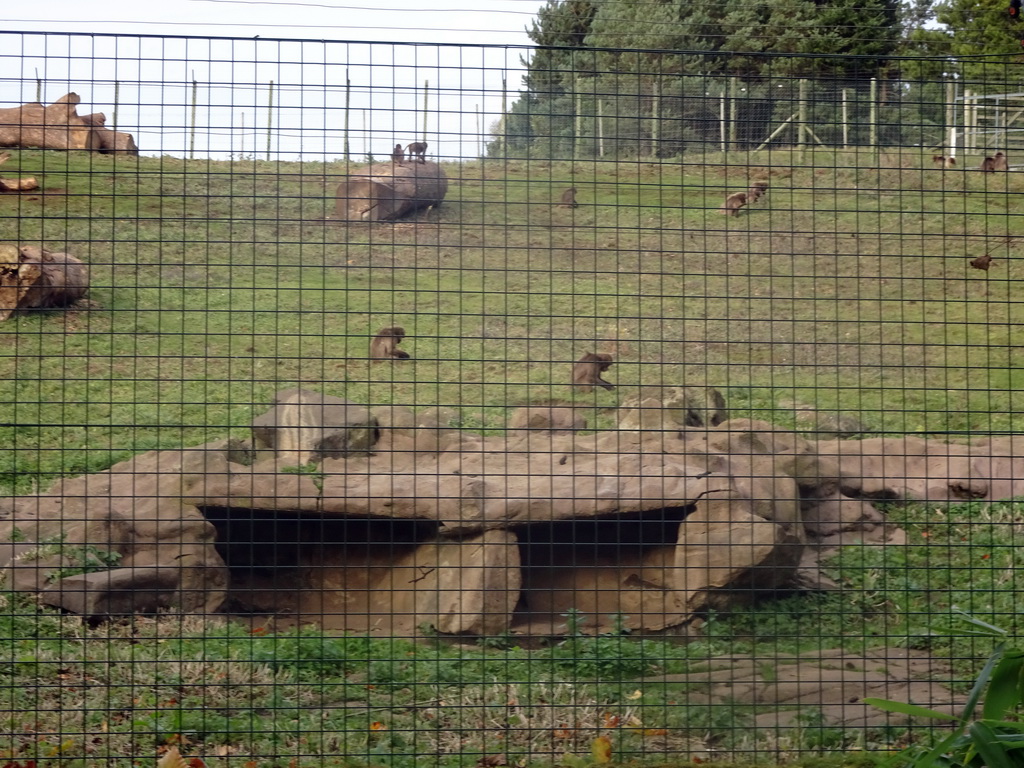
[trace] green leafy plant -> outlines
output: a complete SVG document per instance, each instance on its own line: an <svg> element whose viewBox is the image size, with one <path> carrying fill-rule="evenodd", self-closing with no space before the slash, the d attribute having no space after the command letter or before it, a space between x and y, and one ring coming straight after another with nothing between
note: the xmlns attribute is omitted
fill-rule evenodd
<svg viewBox="0 0 1024 768"><path fill-rule="evenodd" d="M71 576L108 570L118 565L122 557L122 553L107 550L90 545L61 548L61 554L69 561L70 565L48 573L46 578L47 582L55 582Z"/></svg>
<svg viewBox="0 0 1024 768"><path fill-rule="evenodd" d="M971 627L965 634L1000 639L993 650L973 685L962 713L958 716L907 703L875 698L865 698L864 702L880 709L910 716L954 721L956 725L952 733L930 748L915 745L901 752L894 760L918 768L957 768L961 767L982 768L1017 768L1024 765L1024 723L1017 721L1017 710L1024 698L1024 650L1007 647L1007 631L970 616L956 609L960 619ZM974 716L981 701L981 717Z"/></svg>

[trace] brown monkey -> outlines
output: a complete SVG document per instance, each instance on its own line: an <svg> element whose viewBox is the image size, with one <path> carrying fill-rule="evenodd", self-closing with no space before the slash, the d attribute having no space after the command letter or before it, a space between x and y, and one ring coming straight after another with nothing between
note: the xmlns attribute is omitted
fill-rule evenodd
<svg viewBox="0 0 1024 768"><path fill-rule="evenodd" d="M400 166L404 165L405 154L404 153L402 144L396 144L393 150L391 157L393 162Z"/></svg>
<svg viewBox="0 0 1024 768"><path fill-rule="evenodd" d="M934 164L943 168L948 168L956 166L956 161L955 157L938 154L932 156L933 165Z"/></svg>
<svg viewBox="0 0 1024 768"><path fill-rule="evenodd" d="M728 196L720 210L731 216L737 216L741 208L747 204L748 196L746 192L737 192Z"/></svg>
<svg viewBox="0 0 1024 768"><path fill-rule="evenodd" d="M409 354L397 348L406 335L403 327L387 327L380 330L370 343L370 360L377 361L403 359L411 359Z"/></svg>
<svg viewBox="0 0 1024 768"><path fill-rule="evenodd" d="M1005 155L1001 152L997 152L994 156L984 158L980 166L981 172L987 172L1008 171L1008 163Z"/></svg>
<svg viewBox="0 0 1024 768"><path fill-rule="evenodd" d="M747 193L747 203L750 204L756 203L760 198L766 195L769 185L767 181L754 181Z"/></svg>
<svg viewBox="0 0 1024 768"><path fill-rule="evenodd" d="M560 200L557 207L564 208L575 208L579 205L575 198L577 189L574 187L570 187L562 192Z"/></svg>
<svg viewBox="0 0 1024 768"><path fill-rule="evenodd" d="M971 260L970 264L973 268L981 270L988 271L993 262L993 260L990 254L987 253L982 256L977 257Z"/></svg>
<svg viewBox="0 0 1024 768"><path fill-rule="evenodd" d="M413 142L406 147L406 151L410 159L410 160L417 159L421 164L426 162L425 158L428 145L426 142Z"/></svg>
<svg viewBox="0 0 1024 768"><path fill-rule="evenodd" d="M594 386L600 386L607 390L612 390L614 386L601 378L601 373L609 369L614 361L610 354L586 353L573 366L573 386L579 387L584 392L592 392Z"/></svg>

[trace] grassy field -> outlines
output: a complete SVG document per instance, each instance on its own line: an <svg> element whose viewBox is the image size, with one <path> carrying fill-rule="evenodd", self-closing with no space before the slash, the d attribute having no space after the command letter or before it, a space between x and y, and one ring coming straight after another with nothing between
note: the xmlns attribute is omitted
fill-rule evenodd
<svg viewBox="0 0 1024 768"><path fill-rule="evenodd" d="M809 153L802 159L782 150L743 157L686 157L682 162L562 163L494 160L446 167L452 183L444 205L398 224L332 222L333 194L347 164L185 161L169 157L134 160L25 150L3 168L7 175L39 177L45 194L0 196L0 240L42 244L83 257L93 272L88 308L18 317L0 327L0 395L13 407L0 431L1 487L20 492L59 475L99 469L142 449L201 443L242 429L277 390L299 384L362 402L454 406L465 429L500 430L511 406L564 400L589 409L591 426L611 426L608 408L644 387L706 383L723 389L733 411L792 424L791 400L854 414L872 431L933 433L1019 430L1021 349L1010 336L1021 318L1020 265L1011 206L1024 175L933 170L919 153ZM567 385L571 360L594 350L613 353L616 392L577 397ZM404 325L415 364L370 367L365 360L369 334L386 325ZM725 196L757 177L771 180L768 200L732 219L717 210ZM552 209L550 204L570 182L579 188L580 209ZM969 268L969 259L989 252L997 259L988 273Z"/></svg>
<svg viewBox="0 0 1024 768"><path fill-rule="evenodd" d="M496 432L515 405L565 401L586 410L592 426L612 426L612 406L643 389L681 383L721 387L733 413L796 424L790 400L855 415L873 432L941 435L1021 430L1021 350L1010 333L1021 322L1021 267L1012 201L1024 188L1024 175L932 170L919 153L812 153L687 157L681 162L568 163L493 161L446 166L452 183L445 204L402 223L372 225L331 221L332 194L347 164L182 161L169 157L134 160L25 151L4 166L5 176L37 175L46 193L0 196L0 240L64 249L89 261L93 281L87 306L14 318L0 326L0 391L9 411L0 428L0 479L7 494L45 486L56 476L98 470L139 451L247 434L246 426L279 389L300 385L362 402L452 406L460 427ZM324 637L311 630L271 636L221 619L140 618L91 628L6 594L0 612L0 767L148 765L171 744L211 766L416 766L483 767L482 756L501 754L509 765L590 765L593 738L608 736L617 760L654 766L710 759L792 763L822 751L838 757L815 765L872 763L905 736L889 731L849 732L817 726L810 706L804 731L784 738L751 730L749 710L688 704L685 689L651 686L636 698L638 676L686 671L712 655L751 652L763 657L828 648L905 647L928 650L953 664L952 682L963 690L992 645L955 633L952 606L1017 632L1023 550L1015 545L1024 506L1008 503L939 509L913 505L889 510L910 536L907 547L847 547L828 565L842 591L792 597L708 622L703 638L685 645L653 640L572 637L532 651L499 637L471 646L393 639ZM570 361L587 351L611 352L616 390L581 396L568 388ZM365 359L370 334L386 325L404 325L413 364L370 366ZM759 177L771 180L768 200L734 219L717 211L726 194ZM550 207L570 183L579 189L576 211ZM971 269L967 262L987 252L996 259L988 273Z"/></svg>

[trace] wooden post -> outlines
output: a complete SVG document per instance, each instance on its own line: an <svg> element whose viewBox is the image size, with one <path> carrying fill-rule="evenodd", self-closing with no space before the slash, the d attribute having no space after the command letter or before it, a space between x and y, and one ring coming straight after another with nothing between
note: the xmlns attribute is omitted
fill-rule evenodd
<svg viewBox="0 0 1024 768"><path fill-rule="evenodd" d="M843 149L848 151L849 145L849 120L848 89L842 89L841 113Z"/></svg>
<svg viewBox="0 0 1024 768"><path fill-rule="evenodd" d="M730 78L730 98L729 121L729 146L734 152L738 147L738 133L737 129L738 109L738 78L734 76Z"/></svg>
<svg viewBox="0 0 1024 768"><path fill-rule="evenodd" d="M197 96L197 82L193 70L191 111L190 126L189 159L194 159L195 132L196 124Z"/></svg>
<svg viewBox="0 0 1024 768"><path fill-rule="evenodd" d="M760 144L754 151L755 153L760 151L763 149L793 121L798 118L798 113L794 113L772 132L765 141Z"/></svg>
<svg viewBox="0 0 1024 768"><path fill-rule="evenodd" d="M346 69L344 110L343 121L343 152L347 161L350 157L350 136L349 132L350 126L350 90L351 86L348 69Z"/></svg>
<svg viewBox="0 0 1024 768"><path fill-rule="evenodd" d="M877 151L878 147L877 121L878 117L877 103L878 91L877 77L872 77L870 81L869 128L869 143L873 151Z"/></svg>
<svg viewBox="0 0 1024 768"><path fill-rule="evenodd" d="M802 158L805 150L807 130L807 79L800 79L798 86L798 113L797 136L797 144L798 152Z"/></svg>
<svg viewBox="0 0 1024 768"><path fill-rule="evenodd" d="M726 92L723 88L720 98L719 123L720 121L720 147L722 152L725 153L726 151L727 133L726 128Z"/></svg>
<svg viewBox="0 0 1024 768"><path fill-rule="evenodd" d="M573 77L574 101L574 132L572 152L572 157L574 160L579 158L581 149L582 125L582 117L581 96L579 88L579 76Z"/></svg>
<svg viewBox="0 0 1024 768"><path fill-rule="evenodd" d="M246 126L245 115L244 110L241 114L241 151L238 159L244 159L245 155L246 143Z"/></svg>
<svg viewBox="0 0 1024 768"><path fill-rule="evenodd" d="M478 154L481 159L483 158L482 143L483 139L482 118L482 112L479 104L475 104L475 108L477 120L477 144Z"/></svg>
<svg viewBox="0 0 1024 768"><path fill-rule="evenodd" d="M37 89L36 90L36 102L42 103L42 80L38 74L38 68L35 69Z"/></svg>
<svg viewBox="0 0 1024 768"><path fill-rule="evenodd" d="M111 129L117 132L118 118L119 96L119 81L115 79L114 86L114 96L112 118L112 124Z"/></svg>
<svg viewBox="0 0 1024 768"><path fill-rule="evenodd" d="M945 132L950 135L955 135L955 105L956 83L953 78L948 78L946 85ZM954 158L956 154L956 149L955 144L950 144L947 148L947 153Z"/></svg>
<svg viewBox="0 0 1024 768"><path fill-rule="evenodd" d="M605 151L604 140L603 119L602 101L599 96L596 100L597 121L598 155L600 157L604 157Z"/></svg>
<svg viewBox="0 0 1024 768"><path fill-rule="evenodd" d="M429 87L429 79L424 79L423 106L422 130L421 141L426 141L428 126L428 109Z"/></svg>
<svg viewBox="0 0 1024 768"><path fill-rule="evenodd" d="M503 157L506 168L508 159L507 142L507 77L502 77L502 116L500 125L502 129L499 136L501 155Z"/></svg>
<svg viewBox="0 0 1024 768"><path fill-rule="evenodd" d="M272 79L269 83L268 103L267 126L266 160L269 161L271 158L272 136L272 125L273 103L274 82Z"/></svg>
<svg viewBox="0 0 1024 768"><path fill-rule="evenodd" d="M660 131L660 111L662 87L662 83L660 78L655 78L652 90L652 97L653 101L651 111L651 142L650 153L651 157L659 157Z"/></svg>
<svg viewBox="0 0 1024 768"><path fill-rule="evenodd" d="M963 101L963 144L965 153L973 149L971 127L971 112L970 105L973 92L965 87Z"/></svg>

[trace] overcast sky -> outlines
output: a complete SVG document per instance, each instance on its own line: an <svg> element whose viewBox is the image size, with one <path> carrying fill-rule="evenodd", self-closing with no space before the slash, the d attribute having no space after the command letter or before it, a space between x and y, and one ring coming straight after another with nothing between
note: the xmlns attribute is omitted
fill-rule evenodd
<svg viewBox="0 0 1024 768"><path fill-rule="evenodd" d="M7 1L0 15L6 33L53 32L117 34L125 37L3 35L4 64L0 69L0 100L3 106L35 100L40 80L43 102L51 102L72 89L83 97L80 112L102 111L111 120L116 105L118 126L136 134L142 153L223 157L228 154L265 155L269 135L272 155L286 159L330 159L341 154L346 134L352 155L387 153L394 144L426 137L435 153L450 157L473 157L506 103L514 98L521 82L520 47L531 44L524 31L544 0L439 0L437 8L423 10L411 0L147 0L37 0L26 2ZM140 37L152 35L250 38L246 42L157 40ZM428 85L425 134L423 106L425 81ZM193 80L195 85L196 118L192 120ZM278 44L274 39L316 41ZM344 128L347 101L348 132Z"/></svg>

